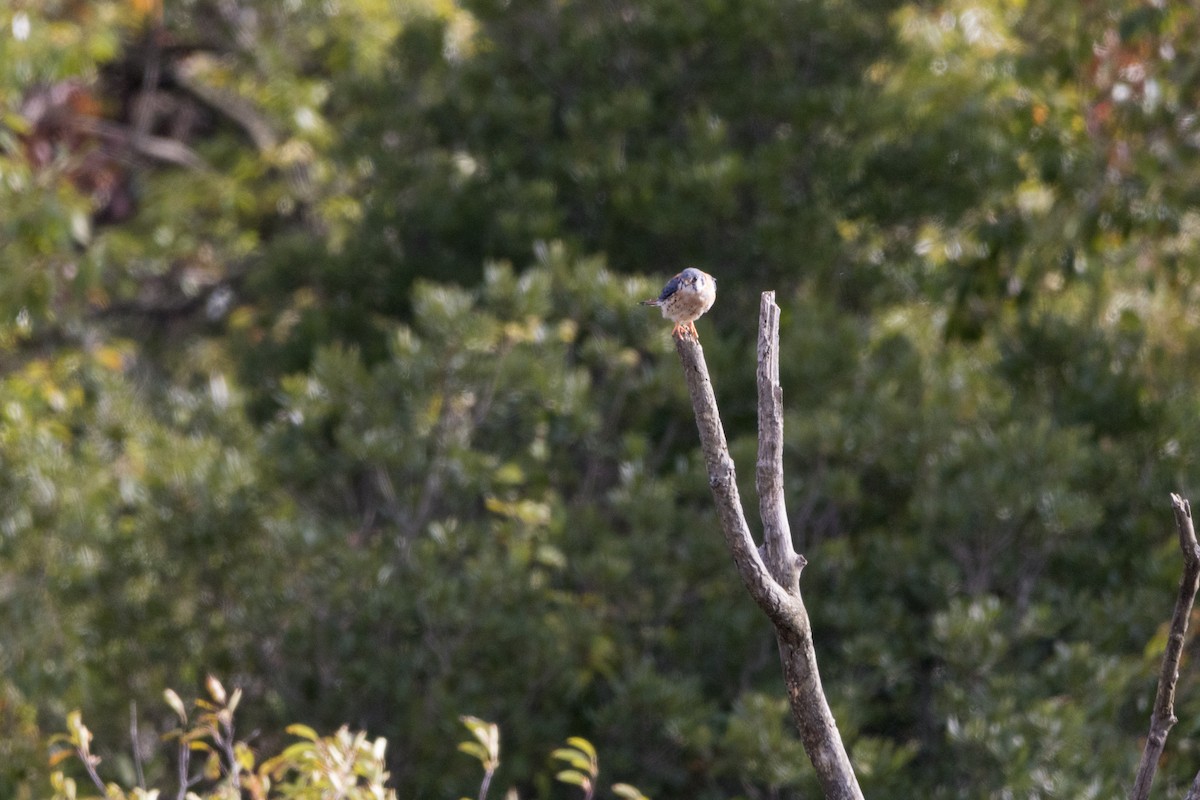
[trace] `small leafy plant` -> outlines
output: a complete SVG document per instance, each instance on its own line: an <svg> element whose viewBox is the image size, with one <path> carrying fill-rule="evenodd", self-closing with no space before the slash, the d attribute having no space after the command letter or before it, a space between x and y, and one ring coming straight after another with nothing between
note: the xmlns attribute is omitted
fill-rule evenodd
<svg viewBox="0 0 1200 800"><path fill-rule="evenodd" d="M176 782L173 794L161 788L149 788L143 784L141 764L135 752L139 785L128 789L102 779L98 770L102 760L91 751L92 735L77 710L67 714L67 731L51 736L51 767L56 767L76 756L103 800L230 800L323 800L334 797L344 800L397 800L394 790L385 787L389 775L385 768L386 739L370 740L364 732L352 733L346 726L323 738L307 725L289 725L287 732L302 739L260 764L252 748L235 737L234 715L241 699L240 688L229 694L215 677L209 676L205 684L208 697L195 700L193 714L175 691L167 688L163 697L180 724L161 738L177 743ZM51 773L52 800L86 800L90 797L61 769ZM203 761L197 770L193 760Z"/></svg>
<svg viewBox="0 0 1200 800"><path fill-rule="evenodd" d="M458 750L474 757L479 760L485 771L478 796L479 800L485 800L494 774L499 765L499 730L497 725L472 716L463 716L459 718L476 739L462 742L458 746Z"/></svg>

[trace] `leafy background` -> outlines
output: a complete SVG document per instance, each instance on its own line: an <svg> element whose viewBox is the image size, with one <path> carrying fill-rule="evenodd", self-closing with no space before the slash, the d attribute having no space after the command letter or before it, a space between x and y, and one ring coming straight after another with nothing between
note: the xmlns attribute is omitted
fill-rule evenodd
<svg viewBox="0 0 1200 800"><path fill-rule="evenodd" d="M496 785L537 799L564 795L547 754L571 734L596 742L605 774L663 798L814 797L816 783L790 728L771 632L738 585L718 535L687 402L663 321L635 304L685 264L719 277L721 301L699 324L744 486L752 498L754 309L761 289L777 289L782 307L787 491L826 688L868 797L1112 797L1131 782L1179 568L1166 493L1197 486L1197 257L1200 244L1197 13L1182 3L844 0L585 1L581 0L181 0L17 1L0 10L0 585L0 796L49 796L44 741L72 709L84 709L106 777L130 784L129 702L137 702L146 755L175 723L162 689L198 690L207 672L243 689L242 724L255 748L276 749L291 721L330 731L345 723L386 738L393 783L401 797L459 797L478 778L455 746L463 713L498 722L504 741ZM1160 781L1178 795L1199 764L1197 676L1186 664ZM168 757L147 762L152 778L172 774Z"/></svg>

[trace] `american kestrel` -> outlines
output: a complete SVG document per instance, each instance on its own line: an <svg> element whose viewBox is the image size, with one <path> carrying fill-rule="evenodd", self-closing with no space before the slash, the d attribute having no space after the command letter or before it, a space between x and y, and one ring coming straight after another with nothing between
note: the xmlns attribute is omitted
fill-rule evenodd
<svg viewBox="0 0 1200 800"><path fill-rule="evenodd" d="M698 333L693 322L708 311L714 304L716 295L716 278L696 268L687 268L675 276L666 284L658 298L644 301L640 304L661 308L663 317L676 322L671 334L678 339L688 333L698 341Z"/></svg>

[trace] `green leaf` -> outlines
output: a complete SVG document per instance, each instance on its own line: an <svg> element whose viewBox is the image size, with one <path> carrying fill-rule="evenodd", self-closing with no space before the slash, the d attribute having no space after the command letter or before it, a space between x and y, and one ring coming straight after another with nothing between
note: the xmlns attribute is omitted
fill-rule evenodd
<svg viewBox="0 0 1200 800"><path fill-rule="evenodd" d="M483 746L476 742L467 741L458 744L457 749L462 752L472 756L485 765L489 759L488 753Z"/></svg>
<svg viewBox="0 0 1200 800"><path fill-rule="evenodd" d="M591 782L590 776L576 770L564 770L557 773L555 777L561 782L587 788Z"/></svg>
<svg viewBox="0 0 1200 800"><path fill-rule="evenodd" d="M227 700L227 694L221 682L212 674L207 674L205 684L210 696L218 705L225 705Z"/></svg>
<svg viewBox="0 0 1200 800"><path fill-rule="evenodd" d="M231 713L235 712L242 698L242 690L239 686L233 692L227 705L227 709Z"/></svg>
<svg viewBox="0 0 1200 800"><path fill-rule="evenodd" d="M472 716L463 716L459 718L478 740L483 756L477 756L486 769L494 767L499 758L499 730L497 725ZM463 750L474 754L473 750L469 751Z"/></svg>
<svg viewBox="0 0 1200 800"><path fill-rule="evenodd" d="M315 742L320 738L316 731L309 726L297 723L287 726L285 730L288 733Z"/></svg>
<svg viewBox="0 0 1200 800"><path fill-rule="evenodd" d="M486 736L488 727L492 724L477 717L466 715L462 715L460 720L474 735L482 741Z"/></svg>
<svg viewBox="0 0 1200 800"><path fill-rule="evenodd" d="M0 115L0 124L21 135L26 135L29 131L29 122L20 114L7 111Z"/></svg>
<svg viewBox="0 0 1200 800"><path fill-rule="evenodd" d="M163 694L164 698L168 704L175 712L183 724L187 724L187 715L185 707L181 699L173 689L167 688Z"/></svg>
<svg viewBox="0 0 1200 800"><path fill-rule="evenodd" d="M53 768L75 754L75 750L63 748L55 751L51 753L48 760L48 765Z"/></svg>
<svg viewBox="0 0 1200 800"><path fill-rule="evenodd" d="M578 769L591 772L593 763L586 755L576 750L568 748L561 748L555 750L551 753L551 757L556 759L565 761Z"/></svg>
<svg viewBox="0 0 1200 800"><path fill-rule="evenodd" d="M587 740L581 737L569 737L566 743L585 753L593 762L597 760L597 753L593 745Z"/></svg>

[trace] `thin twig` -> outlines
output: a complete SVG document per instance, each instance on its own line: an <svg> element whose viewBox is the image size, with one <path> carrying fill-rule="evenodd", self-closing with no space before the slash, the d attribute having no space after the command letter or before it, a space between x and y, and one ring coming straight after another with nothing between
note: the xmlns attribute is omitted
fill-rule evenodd
<svg viewBox="0 0 1200 800"><path fill-rule="evenodd" d="M87 773L94 784L105 797L108 794L107 789L99 775L95 765L100 760L91 754L86 747L79 747L76 752L84 766Z"/></svg>
<svg viewBox="0 0 1200 800"><path fill-rule="evenodd" d="M138 788L146 789L141 752L140 751L140 739L138 731L138 718L137 714L136 701L131 701L130 706L130 736Z"/></svg>
<svg viewBox="0 0 1200 800"><path fill-rule="evenodd" d="M491 766L486 769L480 788L479 800L486 800L492 779L496 769L496 766Z"/></svg>
<svg viewBox="0 0 1200 800"><path fill-rule="evenodd" d="M178 753L177 775L179 787L177 793L176 800L186 800L186 796L191 784L188 774L189 770L190 752L188 745L184 739L181 732L179 740Z"/></svg>
<svg viewBox="0 0 1200 800"><path fill-rule="evenodd" d="M1167 645L1163 658L1149 732L1133 786L1129 795L1130 800L1147 800L1156 770L1170 730L1177 721L1174 712L1174 701L1180 660L1186 636L1189 619L1200 579L1200 546L1197 542L1189 502L1173 492L1171 498L1180 545L1183 555L1184 569L1170 626ZM1194 783L1189 797L1198 790Z"/></svg>
<svg viewBox="0 0 1200 800"><path fill-rule="evenodd" d="M140 99L133 109L133 141L138 144L149 132L153 116L153 107L160 84L162 68L162 33L161 24L157 21L146 31L146 55L142 83L139 93Z"/></svg>
<svg viewBox="0 0 1200 800"><path fill-rule="evenodd" d="M236 757L234 730L231 714L225 719L219 718L224 712L223 710L215 723L208 731L220 756L224 756L224 762L218 757L218 765L223 774L229 778L231 786L236 789L240 787L240 765Z"/></svg>

